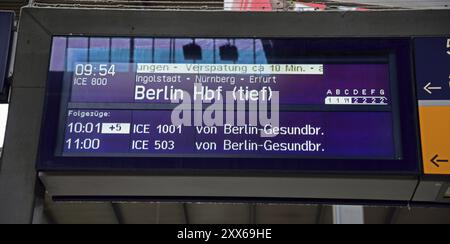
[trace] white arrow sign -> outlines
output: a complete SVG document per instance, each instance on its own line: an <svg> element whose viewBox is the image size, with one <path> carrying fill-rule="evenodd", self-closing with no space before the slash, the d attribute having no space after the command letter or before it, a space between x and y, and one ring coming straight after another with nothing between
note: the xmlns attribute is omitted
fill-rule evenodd
<svg viewBox="0 0 450 244"><path fill-rule="evenodd" d="M442 87L434 87L430 86L433 84L431 82L427 84L424 88L424 89L427 93L432 94L433 92L431 91L436 90L442 90Z"/></svg>

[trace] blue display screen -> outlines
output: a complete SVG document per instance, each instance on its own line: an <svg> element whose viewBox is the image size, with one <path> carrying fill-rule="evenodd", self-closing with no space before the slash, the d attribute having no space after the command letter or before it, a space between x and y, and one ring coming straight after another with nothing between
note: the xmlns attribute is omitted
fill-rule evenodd
<svg viewBox="0 0 450 244"><path fill-rule="evenodd" d="M417 145L409 138L417 132L413 124L405 125L401 123L412 118L413 106L404 102L412 97L409 67L402 62L410 48L408 40L346 39L341 40L321 39L188 38L156 38L54 37L49 71L46 113L48 122L42 130L48 133L41 143L41 166L45 168L106 169L116 170L131 169L158 169L257 170L341 172L353 171L372 172L412 172L418 170L414 152Z"/></svg>

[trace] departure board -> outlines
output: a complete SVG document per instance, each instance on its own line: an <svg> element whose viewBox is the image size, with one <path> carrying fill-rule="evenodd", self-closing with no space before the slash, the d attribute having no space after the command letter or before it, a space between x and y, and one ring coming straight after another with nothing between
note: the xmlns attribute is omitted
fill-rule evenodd
<svg viewBox="0 0 450 244"><path fill-rule="evenodd" d="M393 94L395 87L388 55L366 55L355 56L335 54L331 57L297 52L302 48L295 40L243 39L142 38L54 37L53 42L50 69L51 82L57 82L60 93L60 98L57 132L56 154L62 157L104 157L245 158L314 158L337 159L400 159L398 125L395 112L397 101Z"/></svg>

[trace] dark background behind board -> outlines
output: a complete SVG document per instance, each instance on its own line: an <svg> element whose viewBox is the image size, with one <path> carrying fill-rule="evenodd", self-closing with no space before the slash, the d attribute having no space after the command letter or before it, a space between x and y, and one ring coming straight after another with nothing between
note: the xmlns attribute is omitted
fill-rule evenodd
<svg viewBox="0 0 450 244"><path fill-rule="evenodd" d="M10 12L0 11L0 102L6 100L5 96L7 92L7 89L5 89L6 81L8 76L9 62L11 44L14 18L14 13Z"/></svg>

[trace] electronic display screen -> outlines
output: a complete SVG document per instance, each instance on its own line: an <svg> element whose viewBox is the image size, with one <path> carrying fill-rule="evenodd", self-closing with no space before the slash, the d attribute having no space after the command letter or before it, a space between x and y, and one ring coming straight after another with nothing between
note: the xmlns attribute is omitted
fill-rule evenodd
<svg viewBox="0 0 450 244"><path fill-rule="evenodd" d="M55 37L53 41L49 73L51 82L57 82L59 97L57 133L55 154L60 157L114 157L227 158L302 158L394 160L402 158L400 127L398 115L397 85L391 58L387 53L366 53L358 55L334 52L330 49L308 53L303 42L293 39L247 39L135 38L73 37Z"/></svg>

